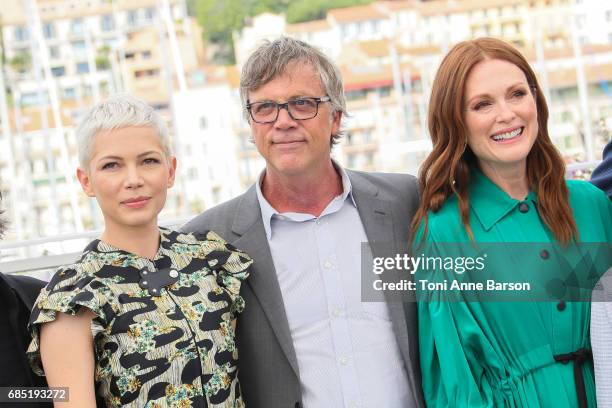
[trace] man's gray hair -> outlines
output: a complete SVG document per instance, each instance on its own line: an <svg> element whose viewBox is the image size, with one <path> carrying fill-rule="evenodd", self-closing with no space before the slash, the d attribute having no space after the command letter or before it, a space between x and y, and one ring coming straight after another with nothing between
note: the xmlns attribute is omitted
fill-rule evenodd
<svg viewBox="0 0 612 408"><path fill-rule="evenodd" d="M90 162L96 135L102 131L110 131L127 127L150 127L154 129L159 137L162 148L167 157L171 156L172 152L167 128L161 116L149 105L143 101L127 94L118 94L106 100L95 105L84 115L79 124L76 131L78 150L79 164L83 170L87 170Z"/></svg>
<svg viewBox="0 0 612 408"><path fill-rule="evenodd" d="M240 84L240 94L245 118L250 121L250 117L246 106L249 102L248 93L254 91L279 76L283 75L291 63L298 62L310 64L319 75L322 87L330 100L332 114L340 112L347 117L346 103L341 75L337 66L321 51L305 42L289 37L283 36L273 41L265 40L249 57L242 69ZM331 144L337 143L341 136L341 131L332 136Z"/></svg>

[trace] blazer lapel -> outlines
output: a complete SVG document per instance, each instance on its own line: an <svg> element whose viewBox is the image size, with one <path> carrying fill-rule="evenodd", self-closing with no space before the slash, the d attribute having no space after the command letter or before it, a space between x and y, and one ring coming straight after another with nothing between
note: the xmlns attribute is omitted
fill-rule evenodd
<svg viewBox="0 0 612 408"><path fill-rule="evenodd" d="M379 256L392 256L403 251L398 246L398 238L395 230L396 225L390 203L379 197L379 189L372 183L353 172L348 172L352 187L352 193L374 257ZM384 292L397 341L407 369L412 366L409 350L409 342L407 326L407 314L402 301L388 291Z"/></svg>
<svg viewBox="0 0 612 408"><path fill-rule="evenodd" d="M251 187L245 194L236 213L231 230L240 237L232 243L250 255L254 260L252 272L246 282L254 293L266 316L278 340L281 347L296 375L298 375L298 365L280 288L261 216L255 188Z"/></svg>

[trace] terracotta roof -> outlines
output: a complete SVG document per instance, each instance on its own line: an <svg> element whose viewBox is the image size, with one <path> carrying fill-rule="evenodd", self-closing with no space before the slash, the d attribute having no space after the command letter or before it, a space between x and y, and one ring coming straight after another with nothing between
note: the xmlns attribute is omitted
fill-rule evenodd
<svg viewBox="0 0 612 408"><path fill-rule="evenodd" d="M238 69L235 65L229 66L217 66L209 65L207 66L203 66L199 68L204 74L206 79L205 83L206 85L221 84L227 84L233 88L239 88L240 73Z"/></svg>
<svg viewBox="0 0 612 408"><path fill-rule="evenodd" d="M335 9L329 10L327 14L328 18L332 18L339 23L347 23L351 22L375 20L388 18L388 14L374 3L373 4Z"/></svg>
<svg viewBox="0 0 612 408"><path fill-rule="evenodd" d="M554 88L572 87L576 86L577 79L576 70L574 69L566 69L562 70L548 71L548 81L550 86ZM596 84L602 81L612 81L612 64L603 65L589 66L585 67L585 76L588 84Z"/></svg>
<svg viewBox="0 0 612 408"><path fill-rule="evenodd" d="M374 58L378 57L389 56L389 48L390 44L389 40L385 39L381 39L379 40L363 41L358 43L359 49L363 51L368 57Z"/></svg>
<svg viewBox="0 0 612 408"><path fill-rule="evenodd" d="M390 64L386 64L381 66L364 68L360 70L354 67L350 67L344 66L340 67L343 78L344 88L345 91L351 91L365 89L377 88L387 86L393 86L393 73ZM404 72L411 67L409 63L402 63L400 66L400 71ZM412 78L419 77L415 74L412 74ZM413 68L410 72L415 72Z"/></svg>
<svg viewBox="0 0 612 408"><path fill-rule="evenodd" d="M547 59L573 58L574 52L572 46L569 47L544 49L544 57ZM589 44L581 46L582 55L587 58L589 54L597 53L612 53L612 45L604 44ZM536 51L532 48L525 49L521 47L520 51L527 59L533 62L537 59Z"/></svg>
<svg viewBox="0 0 612 408"><path fill-rule="evenodd" d="M342 50L349 52L362 52L365 57L372 58L378 58L390 56L390 41L387 39L381 39L379 40L375 40L355 42L346 45ZM434 45L418 46L406 47L396 43L396 50L399 56L408 55L412 56L433 55L431 54L437 55L441 53L440 46Z"/></svg>
<svg viewBox="0 0 612 408"><path fill-rule="evenodd" d="M467 12L480 9L481 10L506 6L521 5L528 5L525 0L433 0L419 3L419 7L421 15L451 14L454 13Z"/></svg>
<svg viewBox="0 0 612 408"><path fill-rule="evenodd" d="M394 12L406 10L412 10L417 8L419 1L413 0L385 0L387 1L382 1L376 2L381 6L387 10Z"/></svg>
<svg viewBox="0 0 612 408"><path fill-rule="evenodd" d="M331 27L327 20L316 20L302 23L291 24L286 26L286 33L298 33L307 32L320 31L328 29Z"/></svg>
<svg viewBox="0 0 612 408"><path fill-rule="evenodd" d="M22 107L20 113L22 130L26 132L40 130L42 127L41 111L39 106L33 106L31 107ZM76 101L62 101L60 104L60 112L62 125L66 127L70 127L75 125L70 114L71 110L77 108L77 104ZM55 122L53 117L53 113L50 107L46 107L46 113L49 129L55 128ZM11 129L16 133L15 112L13 108L9 113ZM92 104L92 100L82 100L78 107L88 107Z"/></svg>

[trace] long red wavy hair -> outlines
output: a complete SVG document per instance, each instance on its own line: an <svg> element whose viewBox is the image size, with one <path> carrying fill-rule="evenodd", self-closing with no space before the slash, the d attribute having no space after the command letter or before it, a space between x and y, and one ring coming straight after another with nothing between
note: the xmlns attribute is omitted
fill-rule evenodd
<svg viewBox="0 0 612 408"><path fill-rule="evenodd" d="M538 135L526 161L528 184L538 197L538 209L540 216L559 242L566 244L577 235L577 228L568 200L568 192L565 182L565 163L550 139L547 128L548 110L546 102L533 71L524 57L514 47L503 41L492 38L481 38L459 43L452 48L442 61L434 80L429 104L428 123L433 149L420 168L419 181L421 192L421 203L412 222L412 237L424 220L423 240L427 233L427 214L429 210L437 212L452 193L457 195L461 219L470 238L474 239L469 220L469 206L468 187L470 180L470 168L477 165L476 157L467 144L467 129L464 118L465 106L465 84L469 73L476 64L486 59L498 59L507 61L515 65L523 71L536 102L538 121Z"/></svg>

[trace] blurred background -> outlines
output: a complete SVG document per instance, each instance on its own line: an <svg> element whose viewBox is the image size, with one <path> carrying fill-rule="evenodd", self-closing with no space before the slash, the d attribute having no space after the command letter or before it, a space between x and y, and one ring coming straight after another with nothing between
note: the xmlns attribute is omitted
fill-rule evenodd
<svg viewBox="0 0 612 408"><path fill-rule="evenodd" d="M341 67L350 117L345 121L346 135L332 153L345 167L362 170L417 173L419 166L431 147L425 122L431 83L443 55L458 41L491 35L516 44L534 67L550 106L549 132L568 165L567 177L588 179L612 133L612 2L599 0L396 0L392 1L334 0L3 0L0 10L1 57L0 80L0 189L9 229L0 246L0 271L43 275L56 266L72 261L92 237L102 228L102 218L95 202L82 193L75 176L77 161L74 126L88 107L116 92L129 92L155 106L167 121L178 161L178 178L160 218L161 225L179 225L209 207L240 194L254 182L264 165L251 142L247 121L243 120L237 86L242 63L262 39L287 35L302 39L322 49Z"/></svg>

